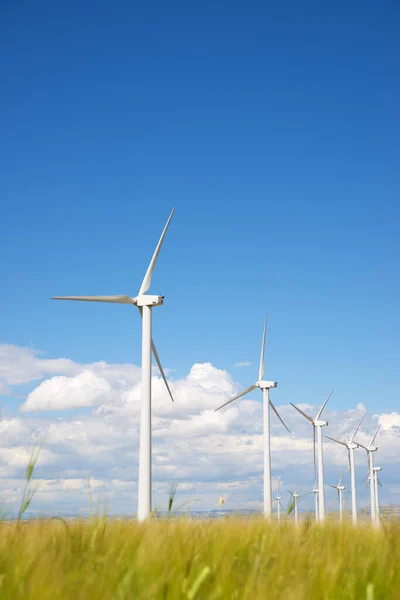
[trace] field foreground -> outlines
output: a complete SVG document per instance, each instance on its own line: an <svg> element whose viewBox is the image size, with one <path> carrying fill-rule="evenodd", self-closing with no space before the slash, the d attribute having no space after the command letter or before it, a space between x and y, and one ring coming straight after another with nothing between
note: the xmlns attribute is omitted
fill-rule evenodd
<svg viewBox="0 0 400 600"><path fill-rule="evenodd" d="M400 527L399 523L385 524L378 533L364 525L354 529L349 525L328 524L322 528L304 521L296 531L292 523L268 524L257 518L246 519L230 518L219 521L197 521L170 518L140 525L133 521L111 521L96 518L89 522L55 520L35 521L20 523L0 523L0 597L8 599L40 600L71 599L77 600L128 599L142 600L163 599L237 599L300 600L321 599L371 600L400 598Z"/></svg>

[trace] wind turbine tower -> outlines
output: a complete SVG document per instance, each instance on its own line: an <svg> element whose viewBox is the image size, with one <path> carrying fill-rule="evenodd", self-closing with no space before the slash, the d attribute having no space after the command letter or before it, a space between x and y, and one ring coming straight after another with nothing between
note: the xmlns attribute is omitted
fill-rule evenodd
<svg viewBox="0 0 400 600"><path fill-rule="evenodd" d="M280 487L279 482L278 480L277 489L277 494L274 501L275 502L277 503L277 520L279 524L280 522L280 508L283 508L283 506L281 502L282 501L282 497L279 494L279 489Z"/></svg>
<svg viewBox="0 0 400 600"><path fill-rule="evenodd" d="M164 296L154 295L147 295L149 289L154 269L162 244L175 209L173 209L168 219L155 250L141 285L137 296L133 298L127 295L107 296L59 296L51 298L57 300L64 300L126 304L136 306L139 310L142 320L142 335L141 406L140 435L138 500L138 520L142 521L150 517L152 506L151 462L152 450L151 423L151 355L153 354L172 401L174 401L152 338L152 309L163 304Z"/></svg>
<svg viewBox="0 0 400 600"><path fill-rule="evenodd" d="M271 456L270 433L270 406L289 433L290 431L282 419L274 405L269 398L269 389L277 387L278 383L274 381L268 381L263 379L264 373L264 364L265 346L267 322L268 314L267 316L264 325L259 372L259 378L257 382L233 398L216 409L218 411L232 402L246 395L257 388L261 390L263 394L263 428L264 450L264 516L269 519L272 517L272 499L271 476Z"/></svg>
<svg viewBox="0 0 400 600"><path fill-rule="evenodd" d="M373 471L374 473L373 481L371 483L375 489L375 502L376 502L375 506L376 524L378 528L380 525L380 509L379 502L378 485L381 486L381 484L378 477L378 472L382 471L382 467L374 467Z"/></svg>
<svg viewBox="0 0 400 600"><path fill-rule="evenodd" d="M338 493L339 507L339 517L341 524L343 521L343 491L345 490L345 486L342 485L343 474L342 472L338 485L335 485L329 484L332 488L336 489Z"/></svg>
<svg viewBox="0 0 400 600"><path fill-rule="evenodd" d="M357 524L357 509L356 490L355 467L355 462L354 451L358 448L358 444L354 440L355 436L357 433L365 417L365 413L362 418L351 437L345 441L338 440L329 436L324 436L327 438L335 442L344 446L348 449L349 465L350 470L351 486L352 515L352 520L354 525Z"/></svg>
<svg viewBox="0 0 400 600"><path fill-rule="evenodd" d="M372 484L374 480L374 453L379 449L375 444L375 440L380 429L382 425L380 425L374 435L370 443L366 446L362 445L357 439L357 444L367 452L368 461L369 469L369 476L371 484L370 486L370 494L371 516L371 521L374 526L376 526L379 524L379 520L377 519L376 510L375 485Z"/></svg>
<svg viewBox="0 0 400 600"><path fill-rule="evenodd" d="M294 509L294 517L295 525L299 524L298 523L298 500L300 496L297 489L293 494L290 490L287 490L289 494L293 497Z"/></svg>
<svg viewBox="0 0 400 600"><path fill-rule="evenodd" d="M318 514L319 521L322 522L325 520L325 505L324 484L323 461L322 427L328 425L328 422L320 419L320 418L325 407L334 390L332 390L328 396L314 419L291 402L292 406L313 425L313 438L314 460L314 468L316 471L316 460L315 456L316 452L315 445L316 447L316 436L317 438L318 460L318 503L319 507Z"/></svg>
<svg viewBox="0 0 400 600"><path fill-rule="evenodd" d="M317 485L317 482L315 482L314 487L312 491L314 493L315 505L315 522L318 523L319 521L319 489Z"/></svg>

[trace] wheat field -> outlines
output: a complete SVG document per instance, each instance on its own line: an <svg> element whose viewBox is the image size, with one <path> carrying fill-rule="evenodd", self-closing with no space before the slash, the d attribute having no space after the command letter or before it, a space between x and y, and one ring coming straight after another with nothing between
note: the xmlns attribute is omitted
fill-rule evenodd
<svg viewBox="0 0 400 600"><path fill-rule="evenodd" d="M400 598L400 525L394 522L384 524L378 532L365 525L354 528L349 524L327 523L323 528L305 520L296 529L291 521L269 524L258 518L227 518L220 520L198 521L187 518L156 519L144 524L126 520L113 520L97 517L87 521L55 519L0 523L0 597L8 599L41 600L70 599L79 600L168 599L307 600L314 599L387 600Z"/></svg>

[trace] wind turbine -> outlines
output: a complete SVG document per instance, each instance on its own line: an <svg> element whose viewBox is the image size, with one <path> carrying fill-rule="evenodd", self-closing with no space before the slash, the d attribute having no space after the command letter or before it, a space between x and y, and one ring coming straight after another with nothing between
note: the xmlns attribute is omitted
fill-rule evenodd
<svg viewBox="0 0 400 600"><path fill-rule="evenodd" d="M294 517L295 525L299 524L298 523L298 500L300 496L299 492L298 494L298 489L296 489L295 492L291 492L290 490L287 490L289 494L293 497L294 511Z"/></svg>
<svg viewBox="0 0 400 600"><path fill-rule="evenodd" d="M298 499L303 496L309 495L309 494L313 493L313 490L304 494L299 494L298 489L297 487L294 493L289 490L287 490L289 494L293 497L294 509L294 518L296 526L298 522Z"/></svg>
<svg viewBox="0 0 400 600"><path fill-rule="evenodd" d="M373 453L377 451L378 447L374 443L381 426L380 424L372 439L368 446L365 446L357 440L357 444L367 452L369 471L370 481L374 481L373 480L374 458ZM370 489L371 518L371 522L375 525L379 524L376 516L376 507L375 490L375 486L371 484Z"/></svg>
<svg viewBox="0 0 400 600"><path fill-rule="evenodd" d="M316 472L316 459L315 455L316 453L315 449L316 443L316 430L317 432L318 460L318 494L319 506L318 517L320 522L323 522L325 518L325 505L324 484L323 461L322 427L328 425L328 422L320 420L321 415L326 405L334 390L332 390L328 396L314 419L309 415L304 412L295 405L291 403L294 408L312 424L313 428L313 439L314 461L314 469Z"/></svg>
<svg viewBox="0 0 400 600"><path fill-rule="evenodd" d="M153 273L160 250L169 225L175 209L173 209L169 217L159 240L144 277L137 296L133 298L127 295L105 296L59 296L51 298L57 300L64 300L128 304L138 306L142 319L142 342L141 397L140 443L139 464L138 505L138 520L143 521L149 517L152 509L151 486L151 361L151 354L153 354L169 394L173 402L173 397L166 378L155 346L152 337L152 308L163 304L164 296L150 295L146 294L150 286Z"/></svg>
<svg viewBox="0 0 400 600"><path fill-rule="evenodd" d="M271 519L272 513L272 500L271 477L271 458L270 435L270 406L289 433L290 431L280 416L276 408L269 398L269 390L278 386L277 382L263 380L264 372L264 361L266 333L268 314L265 319L260 361L259 374L259 380L254 384L233 398L216 409L218 411L232 402L246 395L257 388L261 390L263 394L263 427L264 449L264 516Z"/></svg>
<svg viewBox="0 0 400 600"><path fill-rule="evenodd" d="M339 504L339 514L340 522L344 521L343 520L343 491L345 490L345 486L342 485L343 474L342 472L338 485L335 485L329 484L329 486L337 490L338 494Z"/></svg>
<svg viewBox="0 0 400 600"><path fill-rule="evenodd" d="M279 494L280 483L278 480L277 489L277 494L274 500L277 504L277 520L279 524L280 522L280 508L284 509L283 508L283 506L281 502L282 498Z"/></svg>
<svg viewBox="0 0 400 600"><path fill-rule="evenodd" d="M327 438L346 447L348 450L351 485L352 514L352 520L354 525L357 524L357 511L356 490L355 467L354 450L358 448L358 443L353 442L356 435L365 417L365 412L362 418L351 437L346 441L342 441L328 436L324 436Z"/></svg>
<svg viewBox="0 0 400 600"><path fill-rule="evenodd" d="M316 480L312 491L314 493L315 503L315 520L317 524L319 521L319 491Z"/></svg>

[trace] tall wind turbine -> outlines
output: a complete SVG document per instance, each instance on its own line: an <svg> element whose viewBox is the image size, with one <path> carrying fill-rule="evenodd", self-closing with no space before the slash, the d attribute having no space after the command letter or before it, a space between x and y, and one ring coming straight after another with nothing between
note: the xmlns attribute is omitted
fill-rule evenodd
<svg viewBox="0 0 400 600"><path fill-rule="evenodd" d="M339 517L341 523L343 520L343 491L345 490L345 486L342 485L343 474L342 472L338 485L335 485L329 484L332 488L336 489L338 493L339 507Z"/></svg>
<svg viewBox="0 0 400 600"><path fill-rule="evenodd" d="M163 304L164 296L146 294L150 287L152 277L156 262L166 233L175 209L173 209L169 217L159 240L144 277L137 296L133 298L127 295L105 296L59 296L51 298L57 300L65 300L127 304L138 306L142 319L142 341L141 400L140 441L139 466L138 503L138 520L143 521L149 517L152 509L151 486L151 361L151 354L153 354L169 394L173 402L173 397L166 378L155 346L152 337L152 308Z"/></svg>
<svg viewBox="0 0 400 600"><path fill-rule="evenodd" d="M317 433L318 461L318 494L319 506L318 517L320 522L323 522L325 518L325 505L324 484L323 461L322 427L328 425L328 422L320 420L321 415L326 405L334 390L332 390L328 396L314 419L309 415L304 412L295 405L291 403L294 408L312 424L313 428L313 438L314 460L314 469L316 472L316 456L315 458L316 450L316 431Z"/></svg>
<svg viewBox="0 0 400 600"><path fill-rule="evenodd" d="M348 450L351 485L352 514L352 520L354 525L357 524L357 511L356 490L355 465L354 450L358 448L358 443L353 442L356 435L365 417L365 413L362 418L351 437L345 441L338 440L328 436L324 436L327 438L346 447Z"/></svg>
<svg viewBox="0 0 400 600"><path fill-rule="evenodd" d="M370 481L373 482L374 458L373 453L379 449L375 444L375 440L380 429L382 425L380 425L374 435L370 443L366 447L357 440L357 444L367 452L368 461L369 469L369 473ZM371 515L371 521L373 525L377 525L378 521L376 517L376 505L375 490L375 486L371 484L370 487L370 493Z"/></svg>
<svg viewBox="0 0 400 600"><path fill-rule="evenodd" d="M269 397L269 390L278 386L277 382L263 380L264 372L264 364L265 346L267 322L268 314L265 319L262 343L260 364L259 373L259 379L256 383L216 409L218 411L232 402L246 395L257 388L261 389L263 396L263 427L264 449L264 516L271 519L272 511L271 467L270 427L270 406L289 433L290 431L280 416L277 410Z"/></svg>

